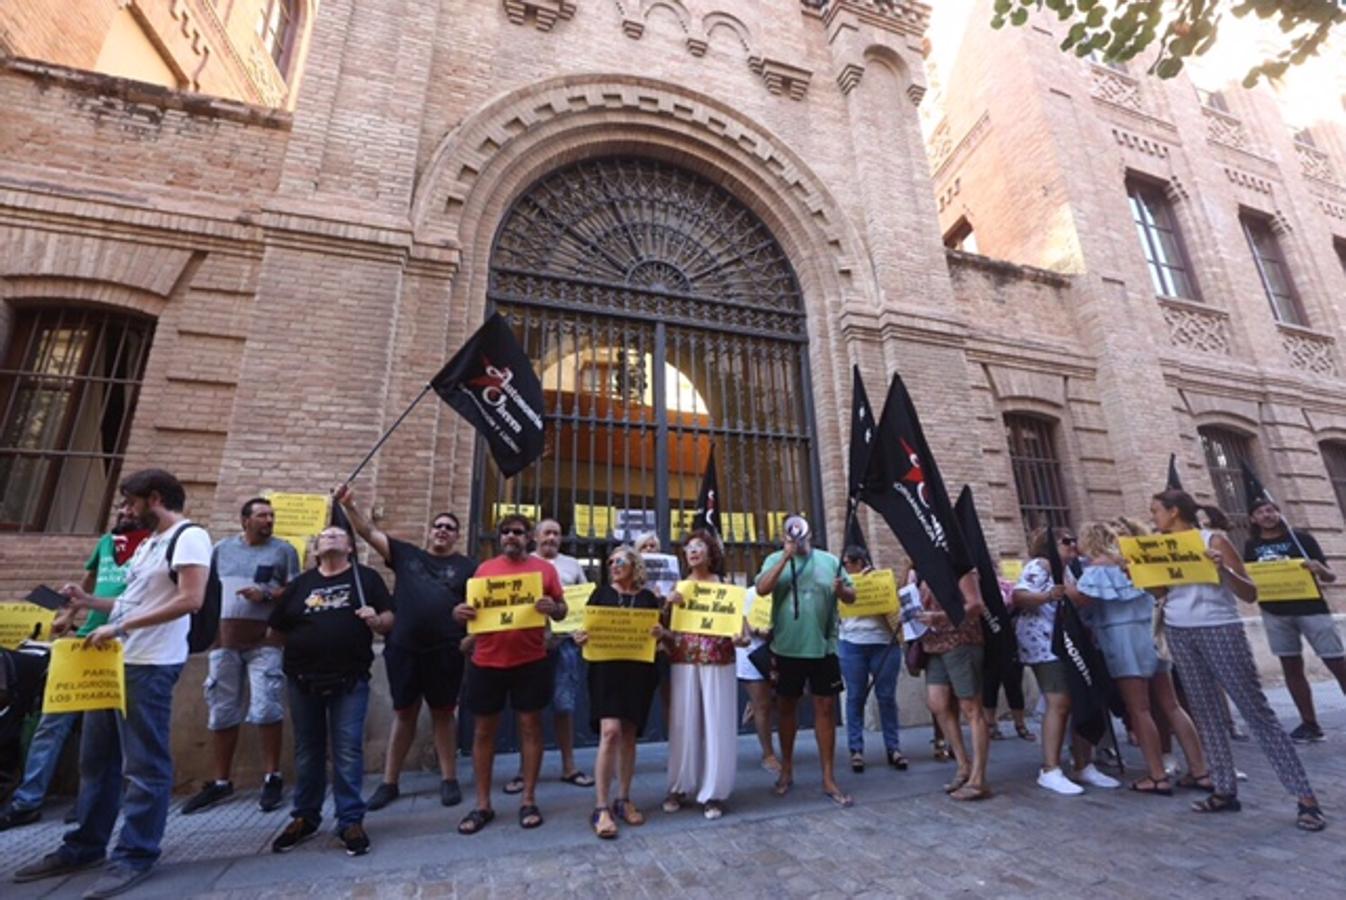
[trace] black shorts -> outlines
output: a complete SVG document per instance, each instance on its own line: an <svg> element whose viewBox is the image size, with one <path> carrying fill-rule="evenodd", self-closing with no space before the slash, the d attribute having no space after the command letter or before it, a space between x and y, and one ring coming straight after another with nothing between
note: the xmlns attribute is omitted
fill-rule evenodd
<svg viewBox="0 0 1346 900"><path fill-rule="evenodd" d="M545 657L539 660L510 668L491 668L468 664L463 701L466 708L474 715L493 715L502 712L507 701L515 712L540 711L551 703L553 688L553 677L551 660Z"/></svg>
<svg viewBox="0 0 1346 900"><path fill-rule="evenodd" d="M422 697L431 709L453 708L457 706L464 673L464 658L457 648L451 644L428 650L414 650L387 644L382 655L385 662L393 708L399 710L418 707Z"/></svg>
<svg viewBox="0 0 1346 900"><path fill-rule="evenodd" d="M799 658L774 655L775 689L779 696L787 698L800 698L804 692L806 684L810 693L815 697L831 697L842 693L843 682L838 657L833 653L820 658Z"/></svg>

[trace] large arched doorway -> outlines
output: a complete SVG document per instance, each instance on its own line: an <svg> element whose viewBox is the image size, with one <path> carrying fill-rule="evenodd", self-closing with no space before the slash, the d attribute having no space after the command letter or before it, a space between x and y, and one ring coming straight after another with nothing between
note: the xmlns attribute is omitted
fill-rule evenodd
<svg viewBox="0 0 1346 900"><path fill-rule="evenodd" d="M762 220L724 188L686 170L653 159L605 156L553 171L525 191L504 215L489 260L488 301L510 318L544 382L547 443L543 460L511 480L504 480L484 453L478 452L474 523L478 536L489 541L497 517L514 509L559 520L567 537L565 551L577 556L597 581L606 549L650 529L658 532L666 549L676 544L690 525L703 468L713 446L718 472L727 564L732 579L744 584L779 538L780 524L787 512L807 511L821 532L821 497L815 448L804 304L793 269Z"/></svg>

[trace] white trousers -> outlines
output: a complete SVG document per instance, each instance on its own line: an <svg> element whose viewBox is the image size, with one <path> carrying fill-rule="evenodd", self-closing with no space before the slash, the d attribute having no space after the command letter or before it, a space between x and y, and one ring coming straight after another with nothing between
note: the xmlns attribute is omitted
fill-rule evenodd
<svg viewBox="0 0 1346 900"><path fill-rule="evenodd" d="M737 685L734 665L672 664L671 669L671 707L669 714L668 779L669 792L694 796L698 803L726 800L733 789L737 759Z"/></svg>

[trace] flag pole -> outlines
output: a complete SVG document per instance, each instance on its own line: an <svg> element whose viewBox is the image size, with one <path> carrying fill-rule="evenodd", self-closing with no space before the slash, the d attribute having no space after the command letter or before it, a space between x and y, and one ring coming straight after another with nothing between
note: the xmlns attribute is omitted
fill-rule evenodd
<svg viewBox="0 0 1346 900"><path fill-rule="evenodd" d="M433 384L427 383L421 391L394 422L382 435L362 460L342 483L342 487L348 486L371 460L381 447L408 416L418 404L433 388Z"/></svg>

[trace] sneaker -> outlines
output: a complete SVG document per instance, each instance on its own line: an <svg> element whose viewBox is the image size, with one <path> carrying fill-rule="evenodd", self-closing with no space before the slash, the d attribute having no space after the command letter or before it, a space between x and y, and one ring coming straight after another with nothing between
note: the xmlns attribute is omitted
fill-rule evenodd
<svg viewBox="0 0 1346 900"><path fill-rule="evenodd" d="M400 797L400 791L398 785L384 782L378 786L373 794L367 802L367 810L374 811L384 808Z"/></svg>
<svg viewBox="0 0 1346 900"><path fill-rule="evenodd" d="M152 872L152 868L136 869L117 863L112 863L103 872L95 884L82 895L85 900L99 900L119 895L124 893L148 878Z"/></svg>
<svg viewBox="0 0 1346 900"><path fill-rule="evenodd" d="M0 814L0 831L3 831L37 822L41 816L40 809L18 810L9 805Z"/></svg>
<svg viewBox="0 0 1346 900"><path fill-rule="evenodd" d="M273 842L271 848L273 853L283 853L288 852L318 831L318 825L302 817L295 817L280 835Z"/></svg>
<svg viewBox="0 0 1346 900"><path fill-rule="evenodd" d="M1049 770L1041 770L1037 779L1038 785L1046 789L1062 795L1076 795L1084 793L1084 789L1066 777L1061 768L1057 767Z"/></svg>
<svg viewBox="0 0 1346 900"><path fill-rule="evenodd" d="M346 827L339 832L339 836L345 847L348 856L359 856L368 853L371 847L368 837L361 823L354 823Z"/></svg>
<svg viewBox="0 0 1346 900"><path fill-rule="evenodd" d="M183 815L197 813L233 795L234 789L231 781L211 781L206 783L201 790L186 801L181 810Z"/></svg>
<svg viewBox="0 0 1346 900"><path fill-rule="evenodd" d="M1326 739L1321 727L1316 724L1311 725L1306 723L1303 723L1290 732L1289 736L1293 742L1303 744L1326 741Z"/></svg>
<svg viewBox="0 0 1346 900"><path fill-rule="evenodd" d="M283 797L283 777L279 774L270 774L265 777L259 801L260 811L267 812L273 811L282 805Z"/></svg>
<svg viewBox="0 0 1346 900"><path fill-rule="evenodd" d="M1115 789L1121 787L1121 782L1102 772L1091 763L1076 773L1076 779L1094 787L1109 789Z"/></svg>
<svg viewBox="0 0 1346 900"><path fill-rule="evenodd" d="M450 780L442 780L440 787L440 800L442 805L446 807L451 807L461 803L463 797L459 782L455 779Z"/></svg>
<svg viewBox="0 0 1346 900"><path fill-rule="evenodd" d="M25 883L51 877L66 875L103 864L103 857L78 862L60 850L46 855L36 862L19 868L13 873L12 880L16 883Z"/></svg>

